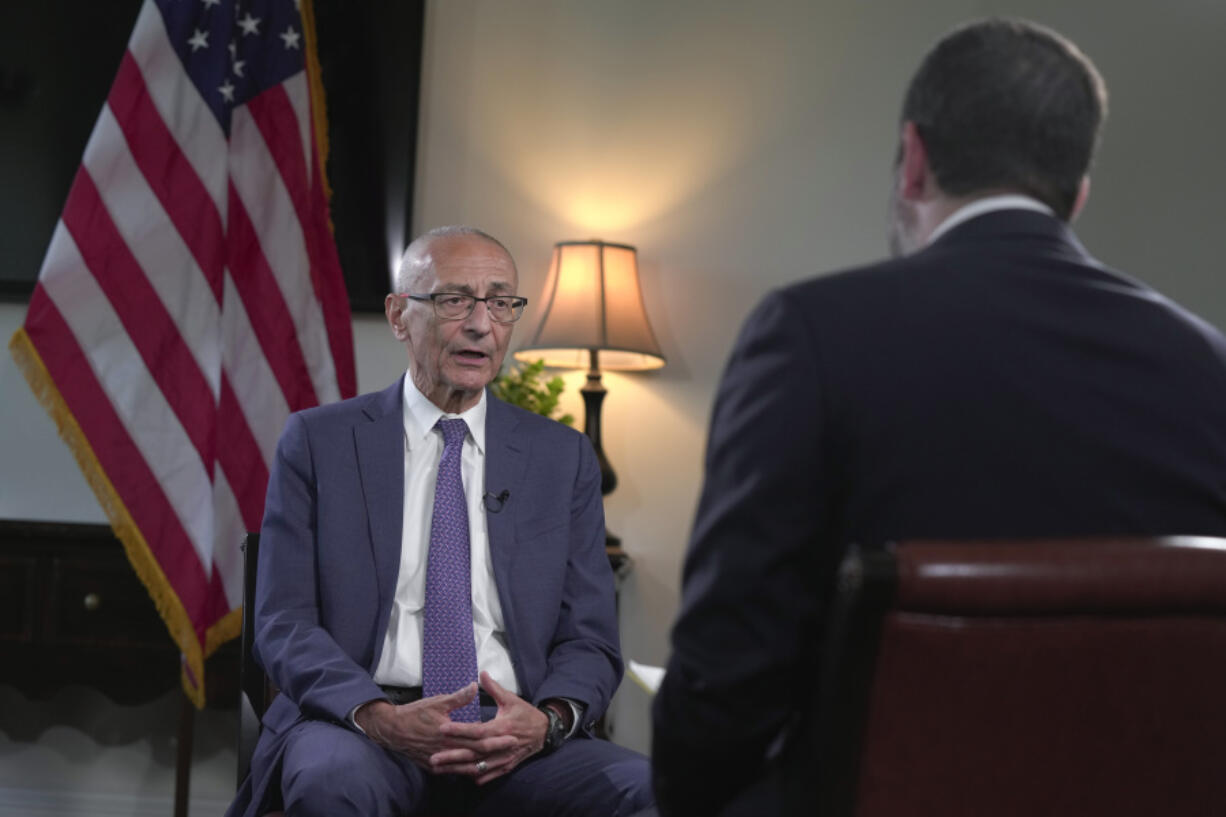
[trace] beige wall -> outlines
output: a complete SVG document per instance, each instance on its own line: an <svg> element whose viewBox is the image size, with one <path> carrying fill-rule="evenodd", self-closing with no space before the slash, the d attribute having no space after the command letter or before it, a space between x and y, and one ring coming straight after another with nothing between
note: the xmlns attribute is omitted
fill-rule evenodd
<svg viewBox="0 0 1226 817"><path fill-rule="evenodd" d="M992 3L650 2L505 3L448 0L429 4L415 220L418 229L460 220L479 224L504 239L520 262L522 294L539 299L553 241L597 236L638 246L648 306L670 364L657 374L606 375L605 446L621 480L607 501L608 521L636 562L622 595L623 642L627 656L659 664L667 657L667 628L676 610L681 557L700 483L706 419L723 360L750 304L770 287L883 254L885 205L902 88L930 41L959 20L999 12L1030 16L1068 33L1098 63L1112 90L1111 115L1081 235L1092 251L1158 286L1226 326L1226 289L1219 285L1215 234L1225 215L1226 166L1216 157L1223 121L1218 84L1226 72L1226 7L1204 0L1141 4L1040 2ZM647 696L627 685L617 701L615 738L640 749L648 745ZM566 378L573 409L580 418L577 371ZM538 312L517 329L519 343L530 339Z"/></svg>
<svg viewBox="0 0 1226 817"><path fill-rule="evenodd" d="M1226 5L1214 0L1126 3L1023 0L1016 2L728 2L628 0L551 3L461 0L435 0L428 5L414 228L457 222L475 223L502 237L519 261L522 291L538 306L552 243L595 236L638 246L649 312L670 364L655 374L606 376L605 445L621 481L607 503L608 521L636 562L621 595L625 654L653 664L667 658L667 629L676 609L680 564L699 487L705 428L719 371L743 316L767 288L883 254L885 209L899 100L907 78L930 41L957 21L1002 11L1031 17L1065 31L1098 63L1112 91L1111 114L1080 235L1102 259L1154 284L1219 325L1226 325L1226 292L1218 281L1220 225L1226 220L1226 166L1218 156L1226 123L1219 84L1226 75ZM0 516L99 520L103 517L6 355L0 359ZM405 362L376 318L358 317L359 385L366 391L391 382ZM649 739L646 696L627 685L615 705L616 739L644 749ZM6 336L21 322L22 307L0 305L0 331ZM582 417L576 392L583 374L568 374L567 407ZM540 312L525 317L515 340L527 342Z"/></svg>

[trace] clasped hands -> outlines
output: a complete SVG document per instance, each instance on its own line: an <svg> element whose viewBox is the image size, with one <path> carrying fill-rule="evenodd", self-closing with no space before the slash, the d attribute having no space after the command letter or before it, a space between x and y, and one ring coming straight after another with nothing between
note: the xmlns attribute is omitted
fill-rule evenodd
<svg viewBox="0 0 1226 817"><path fill-rule="evenodd" d="M480 684L498 705L498 713L492 720L477 723L455 722L450 719L450 712L467 704L479 693L476 682L451 694L433 696L402 705L394 705L387 701L374 701L359 708L354 719L370 738L389 750L400 752L433 774L455 774L473 778L479 786L506 774L543 747L549 719L531 703L499 685L485 672L481 672Z"/></svg>

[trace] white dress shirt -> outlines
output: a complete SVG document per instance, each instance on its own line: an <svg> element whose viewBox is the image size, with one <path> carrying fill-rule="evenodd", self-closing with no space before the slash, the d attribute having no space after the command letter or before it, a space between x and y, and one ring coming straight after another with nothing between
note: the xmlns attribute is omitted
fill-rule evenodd
<svg viewBox="0 0 1226 817"><path fill-rule="evenodd" d="M422 686L422 641L426 570L436 479L443 448L442 433L433 427L441 417L464 419L469 429L463 444L461 470L469 521L471 564L471 594L478 667L509 691L519 692L506 639L505 625L491 562L485 505L485 422L488 399L483 391L477 405L458 415L447 414L429 401L406 375L403 388L404 458L404 494L401 554L396 589L381 658L372 678L382 685Z"/></svg>
<svg viewBox="0 0 1226 817"><path fill-rule="evenodd" d="M1055 215L1051 208L1034 198L1020 194L1003 194L979 198L955 210L932 231L926 243L930 244L957 225L983 214L999 210L1014 209L1022 209L1042 212L1048 215Z"/></svg>

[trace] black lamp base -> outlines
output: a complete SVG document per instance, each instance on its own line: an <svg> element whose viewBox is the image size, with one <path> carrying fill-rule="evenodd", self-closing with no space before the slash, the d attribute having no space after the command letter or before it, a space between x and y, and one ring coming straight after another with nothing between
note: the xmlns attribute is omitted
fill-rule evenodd
<svg viewBox="0 0 1226 817"><path fill-rule="evenodd" d="M617 483L617 477L603 449L601 438L601 408L607 389L603 386L597 350L589 350L590 358L590 366L585 384L580 390L585 406L585 432L592 444L601 470L601 488L602 496L606 496L613 491ZM620 538L608 531L606 526L606 549L612 564L615 560L622 565L629 557L622 551Z"/></svg>
<svg viewBox="0 0 1226 817"><path fill-rule="evenodd" d="M601 381L601 374L597 368L588 372L587 381L580 391L585 403L585 432L593 445L601 471L601 495L607 495L613 491L617 483L617 477L603 449L601 441L601 406L607 392Z"/></svg>

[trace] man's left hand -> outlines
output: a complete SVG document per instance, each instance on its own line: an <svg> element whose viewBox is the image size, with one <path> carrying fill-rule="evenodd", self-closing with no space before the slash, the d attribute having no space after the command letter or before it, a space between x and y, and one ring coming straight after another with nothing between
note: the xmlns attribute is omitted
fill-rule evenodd
<svg viewBox="0 0 1226 817"><path fill-rule="evenodd" d="M477 784L481 785L508 773L524 760L543 748L549 721L546 715L531 703L499 685L485 671L480 674L481 687L493 698L499 709L493 720L479 723L448 722L439 726L439 732L455 747L438 752L430 758L432 772L440 774L456 774L474 778ZM512 736L516 740L510 747L487 753L481 747L482 741L495 736Z"/></svg>

